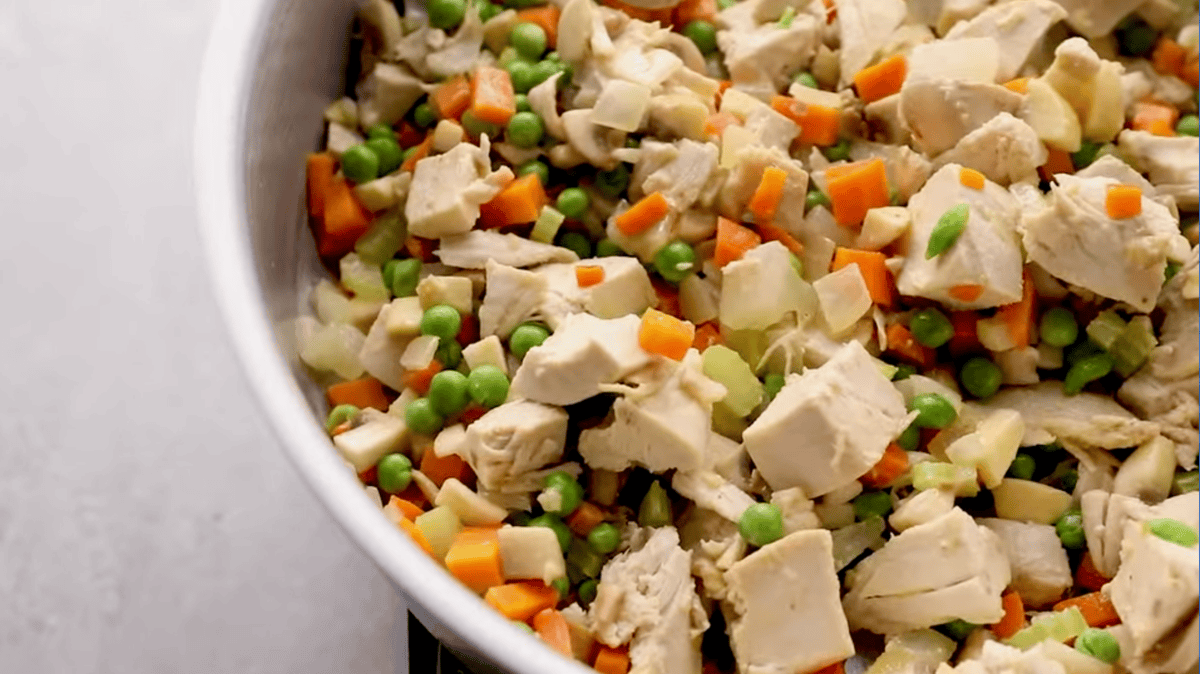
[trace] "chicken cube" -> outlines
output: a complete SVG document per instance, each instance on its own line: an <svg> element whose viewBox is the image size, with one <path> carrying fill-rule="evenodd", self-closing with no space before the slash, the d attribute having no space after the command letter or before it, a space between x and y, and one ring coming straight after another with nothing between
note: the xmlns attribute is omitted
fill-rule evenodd
<svg viewBox="0 0 1200 674"><path fill-rule="evenodd" d="M494 197L513 177L512 170L505 167L491 172L487 149L462 142L447 153L424 158L416 164L405 210L409 235L432 238L464 234L473 228L480 214L480 205Z"/></svg>
<svg viewBox="0 0 1200 674"><path fill-rule="evenodd" d="M955 25L946 33L945 38L987 37L995 39L999 47L999 68L995 79L1002 82L1013 79L1045 36L1050 27L1066 17L1066 12L1057 4L1049 0L1016 0L1011 2L991 6L969 20Z"/></svg>
<svg viewBox="0 0 1200 674"><path fill-rule="evenodd" d="M1037 181L1037 168L1046 163L1048 153L1035 130L1023 121L1006 112L1002 112L965 136L952 148L936 158L939 164L956 163L979 171L989 179L1002 185L1020 182Z"/></svg>
<svg viewBox="0 0 1200 674"><path fill-rule="evenodd" d="M561 408L525 400L506 403L490 410L468 427L461 451L464 458L476 474L481 489L502 491L507 483L518 479L524 474L560 460L563 454L566 437L568 414Z"/></svg>
<svg viewBox="0 0 1200 674"><path fill-rule="evenodd" d="M1118 135L1118 147L1138 165L1145 169L1150 181L1155 185L1159 193L1173 195L1181 208L1194 211L1200 203L1200 141L1197 137L1184 135L1167 137L1155 135L1145 131L1125 130Z"/></svg>
<svg viewBox="0 0 1200 674"><path fill-rule="evenodd" d="M600 385L615 382L648 364L651 357L638 345L639 319L631 314L617 319L599 319L585 313L569 315L545 342L529 350L513 378L511 391L516 396L552 405L570 405L600 393Z"/></svg>
<svg viewBox="0 0 1200 674"><path fill-rule="evenodd" d="M489 260L504 265L520 268L555 262L564 263L578 261L578 256L568 248L538 242L510 233L506 234L490 230L473 230L463 235L443 238L435 253L445 265L467 269L486 269Z"/></svg>
<svg viewBox="0 0 1200 674"><path fill-rule="evenodd" d="M497 535L502 567L505 579L542 579L547 585L555 580L566 576L564 557L556 535L553 530L547 527L517 527L506 525L497 530Z"/></svg>
<svg viewBox="0 0 1200 674"><path fill-rule="evenodd" d="M918 79L908 78L901 90L901 113L910 129L917 147L928 155L936 155L951 148L963 137L1003 112L1016 113L1022 101L1022 96L1001 86L989 83L946 79Z"/></svg>
<svg viewBox="0 0 1200 674"><path fill-rule="evenodd" d="M1053 526L991 518L978 520L980 525L985 527L997 535L1012 571L1012 586L1018 593L1026 606L1041 608L1058 600L1073 583L1073 579L1066 552Z"/></svg>
<svg viewBox="0 0 1200 674"><path fill-rule="evenodd" d="M840 83L843 88L849 85L856 74L872 63L906 17L905 3L900 0L842 0L838 5L837 19L840 32Z"/></svg>
<svg viewBox="0 0 1200 674"><path fill-rule="evenodd" d="M416 102L420 98L425 94L425 83L402 66L381 62L376 64L371 72L357 87L358 110L360 125L365 129L378 124L394 125L402 119Z"/></svg>

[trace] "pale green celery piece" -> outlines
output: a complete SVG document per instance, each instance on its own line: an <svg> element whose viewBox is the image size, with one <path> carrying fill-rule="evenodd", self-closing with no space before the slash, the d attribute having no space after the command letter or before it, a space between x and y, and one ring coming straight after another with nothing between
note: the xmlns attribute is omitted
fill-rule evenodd
<svg viewBox="0 0 1200 674"><path fill-rule="evenodd" d="M882 361L877 360L876 365L885 378L891 380L899 370L898 367Z"/></svg>
<svg viewBox="0 0 1200 674"><path fill-rule="evenodd" d="M727 346L738 353L742 359L753 367L759 363L765 354L769 343L765 332L756 330L733 330L723 334Z"/></svg>
<svg viewBox="0 0 1200 674"><path fill-rule="evenodd" d="M1110 309L1102 312L1087 325L1086 332L1091 340L1107 351L1126 328L1126 322L1114 311Z"/></svg>
<svg viewBox="0 0 1200 674"><path fill-rule="evenodd" d="M399 209L395 209L378 216L368 231L359 238L355 245L355 251L364 262L370 264L381 265L392 258L403 245L406 237L406 225L402 213Z"/></svg>
<svg viewBox="0 0 1200 674"><path fill-rule="evenodd" d="M1200 490L1200 473L1195 469L1184 472L1177 472L1173 479L1171 495L1177 495L1189 492Z"/></svg>
<svg viewBox="0 0 1200 674"><path fill-rule="evenodd" d="M874 516L860 522L836 529L831 532L833 554L835 570L839 571L868 549L876 550L885 543L882 535L885 528L883 517Z"/></svg>
<svg viewBox="0 0 1200 674"><path fill-rule="evenodd" d="M790 6L787 6L780 18L778 24L782 28L790 28L795 18L796 14L794 7Z"/></svg>
<svg viewBox="0 0 1200 674"><path fill-rule="evenodd" d="M379 265L366 263L357 253L352 252L343 257L339 262L340 280L343 286L355 294L356 298L381 300L386 301L390 298L390 293L383 281L382 272Z"/></svg>
<svg viewBox="0 0 1200 674"><path fill-rule="evenodd" d="M1154 347L1158 344L1154 334L1152 324L1148 316L1137 316L1132 319L1121 333L1107 349L1114 360L1114 369L1121 377L1127 378L1135 372L1145 363Z"/></svg>
<svg viewBox="0 0 1200 674"><path fill-rule="evenodd" d="M725 386L728 392L722 401L737 416L746 417L762 402L763 388L761 381L756 377L748 364L734 350L722 345L715 345L706 349L702 357L702 367L704 374Z"/></svg>
<svg viewBox="0 0 1200 674"><path fill-rule="evenodd" d="M1061 642L1065 642L1083 632L1088 626L1085 618L1077 607L1071 607L1063 611L1056 611L1042 614L1032 619L1031 625L1021 630L1004 642L1008 645L1022 649L1026 649L1044 640L1051 639Z"/></svg>
<svg viewBox="0 0 1200 674"><path fill-rule="evenodd" d="M944 462L928 461L912 467L912 481L914 489L919 490L938 488L945 488L952 489L957 497L972 497L978 494L978 481L976 469L970 466L959 466Z"/></svg>
<svg viewBox="0 0 1200 674"><path fill-rule="evenodd" d="M543 207L530 235L531 240L543 243L552 243L561 225L565 221L565 216L553 207L547 205Z"/></svg>

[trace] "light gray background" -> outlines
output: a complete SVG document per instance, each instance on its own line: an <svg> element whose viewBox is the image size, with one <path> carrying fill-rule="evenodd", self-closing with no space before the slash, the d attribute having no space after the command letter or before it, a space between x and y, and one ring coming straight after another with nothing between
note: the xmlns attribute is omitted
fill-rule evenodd
<svg viewBox="0 0 1200 674"><path fill-rule="evenodd" d="M278 673L404 671L403 605L381 575L334 525L283 458L239 373L205 277L194 212L191 145L197 78L217 0L0 0L0 148L0 441L0 670L17 673L169 672Z"/></svg>

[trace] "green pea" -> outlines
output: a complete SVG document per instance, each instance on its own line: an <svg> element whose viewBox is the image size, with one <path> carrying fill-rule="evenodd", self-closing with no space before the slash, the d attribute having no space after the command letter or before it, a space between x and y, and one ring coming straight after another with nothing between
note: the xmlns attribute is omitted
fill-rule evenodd
<svg viewBox="0 0 1200 674"><path fill-rule="evenodd" d="M580 583L577 589L577 596L581 604L585 607L589 606L596 598L598 590L598 581L594 579L586 579Z"/></svg>
<svg viewBox="0 0 1200 674"><path fill-rule="evenodd" d="M531 112L518 112L511 117L506 129L506 139L515 146L523 148L531 148L537 146L542 140L544 133L544 124L538 114Z"/></svg>
<svg viewBox="0 0 1200 674"><path fill-rule="evenodd" d="M444 370L439 372L432 377L427 395L436 412L445 417L452 417L462 412L470 402L467 376L455 370Z"/></svg>
<svg viewBox="0 0 1200 674"><path fill-rule="evenodd" d="M372 139L381 138L395 140L396 136L392 127L386 124L380 123L369 127L366 131L366 137L368 140Z"/></svg>
<svg viewBox="0 0 1200 674"><path fill-rule="evenodd" d="M789 253L789 264L799 277L803 277L804 268L803 263L798 256L793 253Z"/></svg>
<svg viewBox="0 0 1200 674"><path fill-rule="evenodd" d="M803 71L794 76L794 82L806 87L814 89L820 89L819 84L815 77L810 72Z"/></svg>
<svg viewBox="0 0 1200 674"><path fill-rule="evenodd" d="M1157 39L1157 32L1150 26L1143 21L1132 19L1116 29L1120 54L1136 57L1145 56L1151 51Z"/></svg>
<svg viewBox="0 0 1200 674"><path fill-rule="evenodd" d="M467 378L467 388L469 396L478 404L486 408L496 407L504 403L508 395L510 384L509 379L501 369L495 365L485 364L473 368Z"/></svg>
<svg viewBox="0 0 1200 674"><path fill-rule="evenodd" d="M609 171L602 171L597 173L595 187L603 194L611 198L615 198L627 189L629 181L629 171L625 164L618 164L615 168Z"/></svg>
<svg viewBox="0 0 1200 674"><path fill-rule="evenodd" d="M423 102L414 107L413 113L413 121L419 127L424 128L428 128L436 124L438 120L436 112L431 104L427 102Z"/></svg>
<svg viewBox="0 0 1200 674"><path fill-rule="evenodd" d="M560 496L560 505L556 508L546 508L547 512L563 516L569 515L577 509L583 501L584 491L576 479L568 473L562 470L553 472L543 477L543 486L546 491L557 491Z"/></svg>
<svg viewBox="0 0 1200 674"><path fill-rule="evenodd" d="M379 174L380 159L375 152L364 144L359 144L351 147L344 151L341 157L341 164L343 175L349 180L356 183L368 182L377 178Z"/></svg>
<svg viewBox="0 0 1200 674"><path fill-rule="evenodd" d="M530 519L527 526L537 526L549 528L555 533L561 548L564 553L569 549L572 539L572 534L569 528L557 515L546 513Z"/></svg>
<svg viewBox="0 0 1200 674"><path fill-rule="evenodd" d="M896 444L902 449L906 451L914 451L920 446L920 428L914 423L907 426L896 439Z"/></svg>
<svg viewBox="0 0 1200 674"><path fill-rule="evenodd" d="M1086 544L1081 511L1077 508L1071 508L1055 522L1055 530L1063 546L1068 549L1075 550L1083 548Z"/></svg>
<svg viewBox="0 0 1200 674"><path fill-rule="evenodd" d="M1065 376L1063 390L1069 395L1077 394L1089 383L1102 378L1112 371L1114 364L1112 357L1106 353L1103 352L1087 356L1080 359L1072 365Z"/></svg>
<svg viewBox="0 0 1200 674"><path fill-rule="evenodd" d="M556 201L556 208L564 215L568 218L579 220L588 211L590 201L586 191L579 188L573 187L564 189L559 195Z"/></svg>
<svg viewBox="0 0 1200 674"><path fill-rule="evenodd" d="M849 160L850 142L843 138L838 140L835 144L824 148L823 152L827 159L832 162Z"/></svg>
<svg viewBox="0 0 1200 674"><path fill-rule="evenodd" d="M412 476L412 464L409 458L402 454L395 453L386 455L380 459L376 466L377 474L377 483L380 489L389 494L397 494L405 490L411 482Z"/></svg>
<svg viewBox="0 0 1200 674"><path fill-rule="evenodd" d="M969 216L969 206L965 203L960 203L950 208L941 216L931 232L925 254L926 259L931 259L943 253L953 245L965 230Z"/></svg>
<svg viewBox="0 0 1200 674"><path fill-rule="evenodd" d="M652 481L639 507L638 516L639 525L645 527L660 527L672 525L673 520L670 500L665 490L658 481Z"/></svg>
<svg viewBox="0 0 1200 674"><path fill-rule="evenodd" d="M419 259L411 258L389 260L383 267L382 273L384 281L395 297L405 297L413 295L419 282L422 264Z"/></svg>
<svg viewBox="0 0 1200 674"><path fill-rule="evenodd" d="M1087 627L1076 638L1074 646L1076 650L1109 664L1114 664L1120 659L1121 651L1119 644L1112 634L1105 630L1093 627Z"/></svg>
<svg viewBox="0 0 1200 674"><path fill-rule="evenodd" d="M691 40L704 55L708 55L714 53L717 49L716 28L711 22L703 20L695 20L686 24L683 29L683 34Z"/></svg>
<svg viewBox="0 0 1200 674"><path fill-rule="evenodd" d="M462 348L456 339L439 339L439 343L435 355L435 359L442 364L444 369L457 369L461 363L462 357Z"/></svg>
<svg viewBox="0 0 1200 674"><path fill-rule="evenodd" d="M1200 135L1200 117L1194 114L1183 115L1178 121L1176 128L1176 134L1183 136L1190 136L1194 137Z"/></svg>
<svg viewBox="0 0 1200 674"><path fill-rule="evenodd" d="M783 537L783 522L782 513L778 506L768 503L755 503L745 509L739 518L738 525L739 531L744 539L753 546L762 547Z"/></svg>
<svg viewBox="0 0 1200 674"><path fill-rule="evenodd" d="M605 257L622 255L623 251L617 243L611 239L606 237L597 242L595 249L595 253L597 257Z"/></svg>
<svg viewBox="0 0 1200 674"><path fill-rule="evenodd" d="M1071 345L1077 340L1079 332L1079 326L1072 312L1064 307L1054 307L1043 313L1039 325L1039 337L1042 342L1055 347L1065 347Z"/></svg>
<svg viewBox="0 0 1200 674"><path fill-rule="evenodd" d="M496 137L499 133L500 128L496 125L480 120L469 110L466 110L461 116L460 121L463 128L471 137L477 138L485 134L490 138Z"/></svg>
<svg viewBox="0 0 1200 674"><path fill-rule="evenodd" d="M923 393L915 396L908 402L907 410L918 412L918 417L913 421L914 425L920 428L926 428L939 429L944 428L954 422L957 417L957 413L953 405L945 396L935 393Z"/></svg>
<svg viewBox="0 0 1200 674"><path fill-rule="evenodd" d="M514 96L515 104L515 109L517 112L530 111L532 110L527 94L517 94Z"/></svg>
<svg viewBox="0 0 1200 674"><path fill-rule="evenodd" d="M819 206L830 207L830 201L826 195L816 188L812 188L806 193L805 206L807 212Z"/></svg>
<svg viewBox="0 0 1200 674"><path fill-rule="evenodd" d="M536 23L528 22L523 22L514 25L509 34L509 42L523 58L533 61L541 58L547 47L548 38L544 29Z"/></svg>
<svg viewBox="0 0 1200 674"><path fill-rule="evenodd" d="M528 61L518 58L505 65L506 70L509 72L515 93L527 93L532 87L536 85L535 79L537 75L535 71L535 65Z"/></svg>
<svg viewBox="0 0 1200 674"><path fill-rule="evenodd" d="M1165 541L1185 547L1194 547L1200 540L1200 536L1195 529L1183 522L1172 518L1159 518L1146 522L1145 527L1148 532Z"/></svg>
<svg viewBox="0 0 1200 674"><path fill-rule="evenodd" d="M586 236L578 232L566 232L559 236L558 245L573 251L580 259L586 259L592 256L591 243Z"/></svg>
<svg viewBox="0 0 1200 674"><path fill-rule="evenodd" d="M1164 284L1176 276L1183 266L1177 262L1168 262L1164 269Z"/></svg>
<svg viewBox="0 0 1200 674"><path fill-rule="evenodd" d="M353 418L360 411L358 407L350 404L343 404L335 407L331 410L327 418L325 425L327 431L331 432L337 427Z"/></svg>
<svg viewBox="0 0 1200 674"><path fill-rule="evenodd" d="M478 12L481 22L485 23L499 14L504 10L500 6L489 2L481 2L478 6Z"/></svg>
<svg viewBox="0 0 1200 674"><path fill-rule="evenodd" d="M1007 475L1017 479L1028 480L1032 479L1036 469L1036 461L1031 455L1021 452L1015 456L1007 471Z"/></svg>
<svg viewBox="0 0 1200 674"><path fill-rule="evenodd" d="M956 641L961 641L971 634L978 626L978 625L959 619L938 626L938 629L948 636Z"/></svg>
<svg viewBox="0 0 1200 674"><path fill-rule="evenodd" d="M594 527L587 535L587 541L596 552L602 554L609 554L617 550L620 544L621 537L620 532L614 524L607 522L602 522Z"/></svg>
<svg viewBox="0 0 1200 674"><path fill-rule="evenodd" d="M885 517L892 509L892 502L889 493L885 491L863 492L853 500L852 505L856 518L861 521L865 521L873 517Z"/></svg>
<svg viewBox="0 0 1200 674"><path fill-rule="evenodd" d="M414 432L423 435L434 435L441 429L445 420L436 412L428 398L417 398L409 403L405 409L405 419L407 427Z"/></svg>
<svg viewBox="0 0 1200 674"><path fill-rule="evenodd" d="M981 399L989 398L997 392L1001 385L1003 376L999 367L988 358L984 357L975 357L968 360L962 367L959 374L960 381L965 389L974 396Z"/></svg>
<svg viewBox="0 0 1200 674"><path fill-rule="evenodd" d="M720 10L729 9L737 4L738 0L718 0L717 4Z"/></svg>
<svg viewBox="0 0 1200 674"><path fill-rule="evenodd" d="M423 335L432 335L444 340L454 340L461 328L461 316L457 308L444 304L428 307L423 314L420 324L420 330Z"/></svg>
<svg viewBox="0 0 1200 674"><path fill-rule="evenodd" d="M394 136L388 137L373 138L366 141L365 145L377 154L379 162L378 172L380 176L386 176L400 168L402 161L402 150Z"/></svg>
<svg viewBox="0 0 1200 674"><path fill-rule="evenodd" d="M896 371L892 377L892 381L901 381L917 373L916 367L907 363L898 364Z"/></svg>
<svg viewBox="0 0 1200 674"><path fill-rule="evenodd" d="M1172 496L1200 490L1200 471L1193 469L1194 470L1177 472L1174 476L1171 491Z"/></svg>
<svg viewBox="0 0 1200 674"><path fill-rule="evenodd" d="M535 159L533 159L522 164L517 170L517 175L522 177L531 173L536 174L543 186L549 185L549 168L545 163Z"/></svg>
<svg viewBox="0 0 1200 674"><path fill-rule="evenodd" d="M768 401L773 400L783 388L785 384L785 378L783 374L777 373L769 373L764 377L763 382L764 391Z"/></svg>
<svg viewBox="0 0 1200 674"><path fill-rule="evenodd" d="M932 348L937 348L947 343L954 335L954 327L948 318L940 310L933 308L928 308L916 312L910 320L909 327L912 334L916 341L925 346Z"/></svg>
<svg viewBox="0 0 1200 674"><path fill-rule="evenodd" d="M522 360L530 349L540 345L550 336L547 328L539 324L533 323L523 323L517 327L509 337L509 349L518 360Z"/></svg>
<svg viewBox="0 0 1200 674"><path fill-rule="evenodd" d="M657 252L654 258L654 265L656 270L663 279L673 283L678 283L692 273L695 263L696 255L692 246L685 242L677 240L667 244Z"/></svg>
<svg viewBox="0 0 1200 674"><path fill-rule="evenodd" d="M561 577L553 580L550 584L558 593L560 600L566 598L570 592L570 581L565 577Z"/></svg>
<svg viewBox="0 0 1200 674"><path fill-rule="evenodd" d="M535 632L531 626L525 622L515 619L511 621L513 625L519 628L523 631L529 634L535 634Z"/></svg>
<svg viewBox="0 0 1200 674"><path fill-rule="evenodd" d="M1089 141L1082 141L1081 148L1077 151L1071 154L1072 163L1075 170L1080 170L1088 166L1094 162L1102 146L1103 145Z"/></svg>
<svg viewBox="0 0 1200 674"><path fill-rule="evenodd" d="M432 27L447 30L460 24L465 16L466 4L463 0L430 0L424 5L429 19L429 23Z"/></svg>

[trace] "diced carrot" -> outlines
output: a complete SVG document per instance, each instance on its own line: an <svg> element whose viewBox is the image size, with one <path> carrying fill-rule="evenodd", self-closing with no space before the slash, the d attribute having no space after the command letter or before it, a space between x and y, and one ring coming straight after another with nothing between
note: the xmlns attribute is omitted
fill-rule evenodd
<svg viewBox="0 0 1200 674"><path fill-rule="evenodd" d="M1010 589L1002 595L1001 600L1004 613L1000 621L989 626L991 630L998 639L1007 639L1017 633L1024 625L1025 610L1023 602L1019 594L1015 591Z"/></svg>
<svg viewBox="0 0 1200 674"><path fill-rule="evenodd" d="M412 153L402 164L400 170L410 172L414 171L418 162L429 156L432 148L433 136L431 132L420 143L415 146L415 150Z"/></svg>
<svg viewBox="0 0 1200 674"><path fill-rule="evenodd" d="M658 311L674 317L681 317L682 314L678 288L674 285L668 282L658 279L652 279L651 283L655 291L657 299L655 307Z"/></svg>
<svg viewBox="0 0 1200 674"><path fill-rule="evenodd" d="M555 607L558 602L558 591L541 581L520 581L494 586L487 589L484 596L485 601L508 619L525 622L541 611Z"/></svg>
<svg viewBox="0 0 1200 674"><path fill-rule="evenodd" d="M352 250L357 240L369 229L371 215L359 202L352 188L345 179L334 177L326 193L323 218L319 221L318 246L319 254L324 257L341 257Z"/></svg>
<svg viewBox="0 0 1200 674"><path fill-rule="evenodd" d="M431 449L426 449L421 459L420 470L423 474L440 487L447 479L454 478L465 484L472 484L474 480L474 475L470 466L462 458L455 454L449 454L443 457L439 456Z"/></svg>
<svg viewBox="0 0 1200 674"><path fill-rule="evenodd" d="M713 261L717 266L722 268L730 262L740 259L750 250L758 246L761 242L761 237L757 233L750 229L723 217L718 217L716 244L713 256Z"/></svg>
<svg viewBox="0 0 1200 674"><path fill-rule="evenodd" d="M716 0L684 0L674 7L673 16L673 23L675 27L681 29L691 22L699 20L712 21L716 16L718 9Z"/></svg>
<svg viewBox="0 0 1200 674"><path fill-rule="evenodd" d="M459 415L459 420L464 426L468 426L475 421L482 417L488 411L487 408L471 404Z"/></svg>
<svg viewBox="0 0 1200 674"><path fill-rule="evenodd" d="M561 11L557 5L551 3L538 7L534 7L518 10L517 15L518 22L529 22L540 26L545 32L547 36L547 44L549 49L554 49L556 45L558 25Z"/></svg>
<svg viewBox="0 0 1200 674"><path fill-rule="evenodd" d="M414 147L426 138L426 132L406 120L401 122L400 128L397 134L397 139L402 148Z"/></svg>
<svg viewBox="0 0 1200 674"><path fill-rule="evenodd" d="M1015 346L1021 348L1031 344L1036 316L1036 291L1029 271L1025 269L1023 276L1022 299L1018 302L1002 306L997 309L996 315L1001 318L1007 327L1009 335Z"/></svg>
<svg viewBox="0 0 1200 674"><path fill-rule="evenodd" d="M869 487L876 488L886 487L908 470L909 464L908 455L900 446L893 442L888 444L880 460L865 474L859 478L860 482Z"/></svg>
<svg viewBox="0 0 1200 674"><path fill-rule="evenodd" d="M510 75L506 70L492 66L479 66L471 79L471 97L470 110L474 117L484 122L500 126L506 125L516 111L516 100Z"/></svg>
<svg viewBox="0 0 1200 674"><path fill-rule="evenodd" d="M883 307L889 307L893 304L895 296L895 289L891 273L886 266L886 257L882 252L861 250L837 247L831 266L831 271L836 271L850 264L857 265L869 291L872 301Z"/></svg>
<svg viewBox="0 0 1200 674"><path fill-rule="evenodd" d="M482 594L490 588L504 584L498 540L495 529L468 527L458 533L447 552L444 562L446 568L457 579L475 592Z"/></svg>
<svg viewBox="0 0 1200 674"><path fill-rule="evenodd" d="M844 661L839 661L815 671L811 674L845 674L845 670Z"/></svg>
<svg viewBox="0 0 1200 674"><path fill-rule="evenodd" d="M716 344L723 344L724 342L719 330L716 324L710 321L701 324L697 326L692 346L701 352Z"/></svg>
<svg viewBox="0 0 1200 674"><path fill-rule="evenodd" d="M399 497L422 508L432 505L427 498L417 483L413 481L403 490L394 496Z"/></svg>
<svg viewBox="0 0 1200 674"><path fill-rule="evenodd" d="M1078 608L1089 626L1094 627L1105 627L1120 623L1121 619L1109 598L1103 592L1098 591L1058 602L1052 608L1056 611L1062 611L1074 606Z"/></svg>
<svg viewBox="0 0 1200 674"><path fill-rule="evenodd" d="M719 110L724 92L732 86L732 80L718 80L718 91L715 97L714 105Z"/></svg>
<svg viewBox="0 0 1200 674"><path fill-rule="evenodd" d="M1177 76L1194 88L1200 87L1200 53L1194 46L1188 53L1184 63L1177 73Z"/></svg>
<svg viewBox="0 0 1200 674"><path fill-rule="evenodd" d="M626 211L615 218L614 223L621 232L630 236L642 233L661 221L668 214L670 207L665 197L659 190L644 197L629 207Z"/></svg>
<svg viewBox="0 0 1200 674"><path fill-rule="evenodd" d="M388 506L396 509L405 519L414 520L424 512L423 508L413 502L392 495L388 502Z"/></svg>
<svg viewBox="0 0 1200 674"><path fill-rule="evenodd" d="M950 296L962 302L972 302L978 299L982 294L985 289L984 286L977 284L958 284L950 287L947 291Z"/></svg>
<svg viewBox="0 0 1200 674"><path fill-rule="evenodd" d="M1082 557L1075 575L1075 584L1087 590L1098 591L1111 580L1102 575L1096 568L1093 560L1089 552L1085 552Z"/></svg>
<svg viewBox="0 0 1200 674"><path fill-rule="evenodd" d="M1169 37L1164 36L1159 39L1150 57L1154 68L1158 73L1165 75L1176 75L1184 66L1188 56L1187 51L1180 45Z"/></svg>
<svg viewBox="0 0 1200 674"><path fill-rule="evenodd" d="M647 9L627 4L618 0L603 0L603 4L612 8L623 12L632 18L650 23L657 22L663 26L670 25L672 18L672 9L668 7L664 9Z"/></svg>
<svg viewBox="0 0 1200 674"><path fill-rule="evenodd" d="M1039 167L1039 177L1043 180L1049 182L1054 181L1054 175L1062 173L1067 174L1073 174L1075 170L1074 164L1070 154L1060 149L1046 145L1048 156L1046 163Z"/></svg>
<svg viewBox="0 0 1200 674"><path fill-rule="evenodd" d="M704 132L707 137L714 138L719 138L727 127L739 124L738 118L730 113L726 112L718 112L709 116L706 121Z"/></svg>
<svg viewBox="0 0 1200 674"><path fill-rule="evenodd" d="M440 118L458 120L471 104L471 87L465 76L460 74L440 84L429 96L431 102Z"/></svg>
<svg viewBox="0 0 1200 674"><path fill-rule="evenodd" d="M390 403L383 389L382 385L377 379L368 376L361 379L334 384L327 389L326 396L328 403L332 407L344 404L350 404L362 409L370 407L382 411L386 411Z"/></svg>
<svg viewBox="0 0 1200 674"><path fill-rule="evenodd" d="M423 549L429 555L433 556L433 548L421 529L416 526L410 519L401 519L398 523L399 528L411 537L417 545Z"/></svg>
<svg viewBox="0 0 1200 674"><path fill-rule="evenodd" d="M352 425L348 420L334 427L330 432L330 437L335 437L352 429ZM369 482L363 479L364 483Z"/></svg>
<svg viewBox="0 0 1200 674"><path fill-rule="evenodd" d="M832 167L826 171L827 191L832 207L832 212L836 221L843 226L857 226L861 223L870 209L888 205L890 199L884 162L881 158L876 158L844 166Z"/></svg>
<svg viewBox="0 0 1200 674"><path fill-rule="evenodd" d="M616 648L601 644L591 666L600 674L627 674L630 669L630 659L627 650L623 648Z"/></svg>
<svg viewBox="0 0 1200 674"><path fill-rule="evenodd" d="M977 170L965 167L960 170L960 183L969 188L977 190L982 190L985 185L985 176Z"/></svg>
<svg viewBox="0 0 1200 674"><path fill-rule="evenodd" d="M541 210L549 201L540 179L534 172L512 181L490 200L482 205L480 211L480 226L484 228L492 228L531 223L537 219Z"/></svg>
<svg viewBox="0 0 1200 674"><path fill-rule="evenodd" d="M359 481L365 485L374 485L377 479L377 467L373 465L358 474ZM338 429L345 425L348 429L350 424L349 422L345 422L337 427Z"/></svg>
<svg viewBox="0 0 1200 674"><path fill-rule="evenodd" d="M540 638L552 648L569 658L574 656L571 644L569 625L560 612L553 608L547 608L536 614L533 618L533 627Z"/></svg>
<svg viewBox="0 0 1200 674"><path fill-rule="evenodd" d="M1162 102L1151 100L1143 100L1134 104L1134 113L1130 123L1131 129L1146 131L1155 135L1166 136L1174 136L1179 113L1177 109L1170 105Z"/></svg>
<svg viewBox="0 0 1200 674"><path fill-rule="evenodd" d="M605 520L605 513L600 507L590 502L585 501L563 521L577 536L584 537L597 525Z"/></svg>
<svg viewBox="0 0 1200 674"><path fill-rule="evenodd" d="M907 327L899 323L888 326L886 334L888 344L887 351L896 355L906 361L923 369L927 369L933 364L936 355L933 350L917 342Z"/></svg>
<svg viewBox="0 0 1200 674"><path fill-rule="evenodd" d="M435 252L438 248L439 244L439 240L413 236L408 236L405 241L405 249L410 257L421 260L423 262L432 262L436 261Z"/></svg>
<svg viewBox="0 0 1200 674"><path fill-rule="evenodd" d="M307 186L308 208L309 213L313 218L320 219L324 216L327 197L333 182L336 170L334 157L327 153L314 153L307 156Z"/></svg>
<svg viewBox="0 0 1200 674"><path fill-rule="evenodd" d="M854 75L853 82L859 96L865 103L870 103L899 92L907 73L907 63L905 57L901 54L897 54L873 66L865 68Z"/></svg>
<svg viewBox="0 0 1200 674"><path fill-rule="evenodd" d="M764 169L758 186L752 195L747 205L747 209L754 217L756 223L768 223L772 221L780 203L787 178L787 173L778 167L769 166Z"/></svg>
<svg viewBox="0 0 1200 674"><path fill-rule="evenodd" d="M841 114L839 110L826 106L803 103L789 96L775 95L771 101L771 107L777 112L791 120L800 127L799 142L823 146L833 145L837 142L840 130Z"/></svg>
<svg viewBox="0 0 1200 674"><path fill-rule="evenodd" d="M1125 219L1135 217L1142 212L1142 192L1137 186L1120 184L1108 186L1105 203L1107 215L1113 219Z"/></svg>
<svg viewBox="0 0 1200 674"><path fill-rule="evenodd" d="M605 275L604 268L597 265L579 265L575 267L575 273L577 285L582 288L594 286L604 281Z"/></svg>
<svg viewBox="0 0 1200 674"><path fill-rule="evenodd" d="M479 325L477 317L471 313L460 313L461 319L460 329L455 339L463 348L479 340Z"/></svg>
<svg viewBox="0 0 1200 674"><path fill-rule="evenodd" d="M402 382L406 388L411 388L420 395L424 395L428 392L431 381L434 375L441 371L443 367L440 362L434 359L423 369L406 371L402 376Z"/></svg>
<svg viewBox="0 0 1200 674"><path fill-rule="evenodd" d="M804 245L800 242L787 231L775 224L768 222L754 224L755 228L760 235L763 241L778 241L791 252L798 256L803 255Z"/></svg>
<svg viewBox="0 0 1200 674"><path fill-rule="evenodd" d="M1027 94L1029 78L1023 78L1025 77L1015 79L1005 82L1002 86L1009 90L1019 94Z"/></svg>
<svg viewBox="0 0 1200 674"><path fill-rule="evenodd" d="M948 311L948 316L954 329L954 333L948 344L951 354L957 357L982 350L982 346L978 339L977 324L979 317L978 312L968 310L964 311Z"/></svg>
<svg viewBox="0 0 1200 674"><path fill-rule="evenodd" d="M691 347L695 337L695 328L693 324L653 309L647 309L642 318L638 334L639 345L646 351L680 361Z"/></svg>

